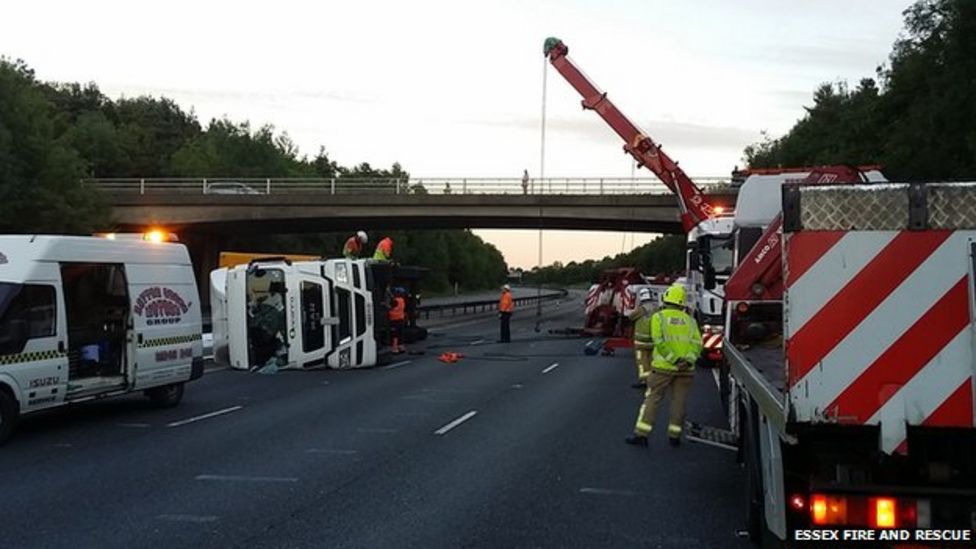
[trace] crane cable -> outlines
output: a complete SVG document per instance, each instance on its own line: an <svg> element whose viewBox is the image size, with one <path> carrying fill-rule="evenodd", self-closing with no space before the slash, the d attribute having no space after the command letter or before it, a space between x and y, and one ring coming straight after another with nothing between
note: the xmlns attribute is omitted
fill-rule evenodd
<svg viewBox="0 0 976 549"><path fill-rule="evenodd" d="M543 60L542 83L541 116L540 163L539 182L540 180L540 189L543 184L545 173L546 120L546 109L548 57L544 55ZM537 304L535 332L540 332L541 328L542 304L541 298L542 288L543 237L543 223L542 208L540 205L539 214L538 253L537 267L538 271L537 290Z"/></svg>

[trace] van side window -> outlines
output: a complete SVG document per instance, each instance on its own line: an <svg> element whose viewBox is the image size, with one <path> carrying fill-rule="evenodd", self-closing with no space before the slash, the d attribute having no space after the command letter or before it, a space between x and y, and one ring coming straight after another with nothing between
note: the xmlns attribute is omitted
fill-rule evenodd
<svg viewBox="0 0 976 549"><path fill-rule="evenodd" d="M323 320L323 288L321 284L302 281L301 286L301 315L303 352L311 352L322 348L325 343Z"/></svg>
<svg viewBox="0 0 976 549"><path fill-rule="evenodd" d="M49 285L0 283L0 356L21 353L30 339L54 336L56 332L56 300L54 287Z"/></svg>

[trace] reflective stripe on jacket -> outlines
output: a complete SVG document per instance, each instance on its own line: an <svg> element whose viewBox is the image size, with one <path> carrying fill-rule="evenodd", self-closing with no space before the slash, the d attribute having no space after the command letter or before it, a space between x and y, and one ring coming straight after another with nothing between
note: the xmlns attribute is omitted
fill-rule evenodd
<svg viewBox="0 0 976 549"><path fill-rule="evenodd" d="M514 309L514 304L511 292L509 291L503 291L499 301L498 310L501 312L506 312L511 313Z"/></svg>
<svg viewBox="0 0 976 549"><path fill-rule="evenodd" d="M693 367L702 351L702 338L696 322L693 318L682 310L671 308L665 308L651 315L651 336L653 341L652 368L669 373L688 372L693 371L688 369L680 370L677 363L682 360L689 364Z"/></svg>

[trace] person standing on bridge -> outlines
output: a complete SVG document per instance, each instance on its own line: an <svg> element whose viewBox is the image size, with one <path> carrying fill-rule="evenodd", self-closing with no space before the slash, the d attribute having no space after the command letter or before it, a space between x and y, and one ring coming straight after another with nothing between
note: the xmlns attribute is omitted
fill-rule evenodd
<svg viewBox="0 0 976 549"><path fill-rule="evenodd" d="M393 240L389 237L384 237L377 245L373 256L373 260L388 261L392 260L393 248Z"/></svg>
<svg viewBox="0 0 976 549"><path fill-rule="evenodd" d="M527 169L524 169L523 172L522 183L523 193L525 196L528 192L528 188L530 179Z"/></svg>
<svg viewBox="0 0 976 549"><path fill-rule="evenodd" d="M644 403L640 408L633 435L625 440L628 444L647 446L648 436L653 429L657 407L667 391L671 388L671 398L668 431L669 442L675 446L679 445L684 422L686 400L692 385L695 364L702 350L702 337L696 322L684 309L685 301L685 288L679 284L674 284L665 291L663 298L663 308L650 316L650 331L652 346L651 370L648 377Z"/></svg>
<svg viewBox="0 0 976 549"><path fill-rule="evenodd" d="M367 234L363 231L358 231L356 234L348 238L345 243L342 252L343 256L348 259L358 259L362 253L364 247L368 240Z"/></svg>
<svg viewBox="0 0 976 549"><path fill-rule="evenodd" d="M502 295L498 302L498 317L501 321L501 333L498 339L498 343L508 343L512 341L511 325L512 319L512 313L515 309L515 303L512 299L512 287L506 284L502 288Z"/></svg>

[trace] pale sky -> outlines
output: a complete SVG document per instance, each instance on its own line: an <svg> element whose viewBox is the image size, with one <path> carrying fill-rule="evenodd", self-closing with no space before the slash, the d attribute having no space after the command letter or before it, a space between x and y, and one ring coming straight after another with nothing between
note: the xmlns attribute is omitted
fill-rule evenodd
<svg viewBox="0 0 976 549"><path fill-rule="evenodd" d="M164 2L111 1L61 2L34 0L5 3L0 21L0 55L24 59L43 80L96 82L107 96L164 95L196 113L203 123L223 115L258 126L269 122L290 135L303 152L313 156L321 144L340 165L366 162L382 168L399 161L414 177L519 177L525 167L536 177L540 168L540 120L544 38L562 37L574 61L693 176L726 176L741 160L743 147L758 140L762 129L777 137L801 117L817 84L845 79L853 85L885 62L910 0L693 0L481 1L443 0L278 1L274 2L175 0ZM546 176L630 176L631 167L619 140L595 113L580 111L578 94L553 70L549 70ZM548 231L545 238L544 263L599 258L648 241L652 235ZM478 230L501 249L510 265L528 267L537 264L537 231Z"/></svg>

